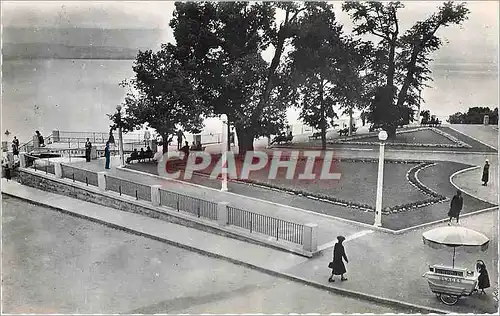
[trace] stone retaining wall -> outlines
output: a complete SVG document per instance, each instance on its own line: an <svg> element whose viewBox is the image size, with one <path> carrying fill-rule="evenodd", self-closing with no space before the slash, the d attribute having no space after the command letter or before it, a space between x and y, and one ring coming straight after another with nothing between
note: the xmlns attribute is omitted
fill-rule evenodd
<svg viewBox="0 0 500 316"><path fill-rule="evenodd" d="M277 242L269 242L266 237L262 237L241 232L231 232L232 229L227 227L217 227L217 223L211 223L207 220L195 218L192 218L187 215L180 214L173 210L171 211L173 214L168 213L165 207L155 207L151 204L144 201L136 201L135 199L123 196L115 196L111 193L106 191L102 192L97 187L89 186L66 179L59 179L53 178L53 175L47 175L34 171L28 169L20 168L19 173L17 178L19 183L45 191L70 197L127 212L138 214L184 226L231 238L297 254L308 257L311 257L320 252L308 252L281 244Z"/></svg>

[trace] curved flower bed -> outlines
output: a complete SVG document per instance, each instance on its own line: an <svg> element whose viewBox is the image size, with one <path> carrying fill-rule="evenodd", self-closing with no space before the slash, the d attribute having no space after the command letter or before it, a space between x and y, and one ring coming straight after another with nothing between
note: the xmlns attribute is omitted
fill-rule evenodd
<svg viewBox="0 0 500 316"><path fill-rule="evenodd" d="M390 145L408 147L426 147L449 148L473 148L470 145L449 134L442 131L434 127L421 127L417 128L411 129L397 132L397 134L401 134L426 130L430 130L448 139L455 144L439 144L417 143L394 143L389 140L386 144ZM336 139L328 142L328 144L346 144L346 143L354 145L369 145L374 146L380 143L371 141L370 142L356 141L352 142L351 140L355 140L367 138L372 137L377 135L373 133L363 135L353 136L342 139Z"/></svg>
<svg viewBox="0 0 500 316"><path fill-rule="evenodd" d="M420 191L426 195L430 196L430 198L422 201L408 203L386 208L382 210L382 214L389 214L412 210L418 208L438 203L448 199L433 191L420 182L416 176L418 171L434 165L436 163L428 162L424 162L417 160L386 160L387 163L402 164L419 164L411 168L406 175L408 181ZM375 208L369 204L365 204L339 199L334 197L305 190L299 190L282 186L247 179L243 180L239 179L228 179L228 181L240 183L286 193L300 196L332 204L368 212L374 212ZM374 163L378 163L378 159L365 158L367 159L347 158L349 159L339 159L336 161ZM207 177L207 174L196 171L193 173Z"/></svg>
<svg viewBox="0 0 500 316"><path fill-rule="evenodd" d="M442 202L449 200L445 197L432 190L423 184L416 176L419 171L432 166L436 165L436 163L428 162L424 162L410 169L407 173L407 179L409 182L411 184L424 194L430 196L430 198L422 201L414 202L405 204L387 209L386 213L395 213L412 210L418 208L423 207Z"/></svg>

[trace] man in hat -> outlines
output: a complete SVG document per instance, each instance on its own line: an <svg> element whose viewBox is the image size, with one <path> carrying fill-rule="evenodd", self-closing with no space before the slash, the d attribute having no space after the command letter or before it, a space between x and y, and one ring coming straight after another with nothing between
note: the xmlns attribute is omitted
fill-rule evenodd
<svg viewBox="0 0 500 316"><path fill-rule="evenodd" d="M345 236L337 236L338 242L335 244L333 254L333 261L328 265L332 269L332 273L328 281L331 282L335 282L334 275L341 275L341 281L345 281L348 279L344 277L344 273L346 273L346 269L343 260L343 258L347 264L348 260L345 251L344 247L342 244L345 239Z"/></svg>
<svg viewBox="0 0 500 316"><path fill-rule="evenodd" d="M489 162L490 161L486 160L483 169L482 179L483 183L482 185L486 187L489 180Z"/></svg>
<svg viewBox="0 0 500 316"><path fill-rule="evenodd" d="M86 162L90 162L91 160L91 155L92 145L88 137L85 144L85 152Z"/></svg>

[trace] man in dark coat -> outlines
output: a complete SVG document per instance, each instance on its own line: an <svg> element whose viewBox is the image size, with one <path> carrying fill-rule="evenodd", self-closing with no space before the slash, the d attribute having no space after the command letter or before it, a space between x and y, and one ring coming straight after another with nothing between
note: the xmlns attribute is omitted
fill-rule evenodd
<svg viewBox="0 0 500 316"><path fill-rule="evenodd" d="M105 169L110 169L110 145L109 140L106 144L105 149Z"/></svg>
<svg viewBox="0 0 500 316"><path fill-rule="evenodd" d="M483 169L482 179L483 183L482 185L486 187L489 180L489 162L490 161L486 160Z"/></svg>
<svg viewBox="0 0 500 316"><path fill-rule="evenodd" d="M85 152L86 162L90 162L91 158L91 151L92 145L88 137L87 140L85 144Z"/></svg>
<svg viewBox="0 0 500 316"><path fill-rule="evenodd" d="M449 219L448 225L451 225L452 218L456 218L457 225L459 221L459 216L463 206L463 198L461 195L461 191L459 190L458 189L456 194L452 199L450 205L450 209L448 213Z"/></svg>
<svg viewBox="0 0 500 316"><path fill-rule="evenodd" d="M335 282L334 275L341 275L341 281L345 281L348 279L344 277L344 273L346 273L346 269L344 264L343 259L348 263L348 260L345 251L344 247L342 243L346 238L342 236L337 236L338 242L335 244L333 254L333 261L328 265L332 270L332 274L328 280L330 282Z"/></svg>

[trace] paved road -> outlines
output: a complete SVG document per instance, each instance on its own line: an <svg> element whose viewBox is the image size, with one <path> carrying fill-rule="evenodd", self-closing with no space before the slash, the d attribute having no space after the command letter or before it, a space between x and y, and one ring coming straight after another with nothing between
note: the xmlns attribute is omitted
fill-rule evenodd
<svg viewBox="0 0 500 316"><path fill-rule="evenodd" d="M383 313L412 312L407 310L398 310L388 307L345 297L265 274L220 260L206 257L145 238L132 235L60 213L3 195L3 285L3 312L10 313L228 313L309 313Z"/></svg>

